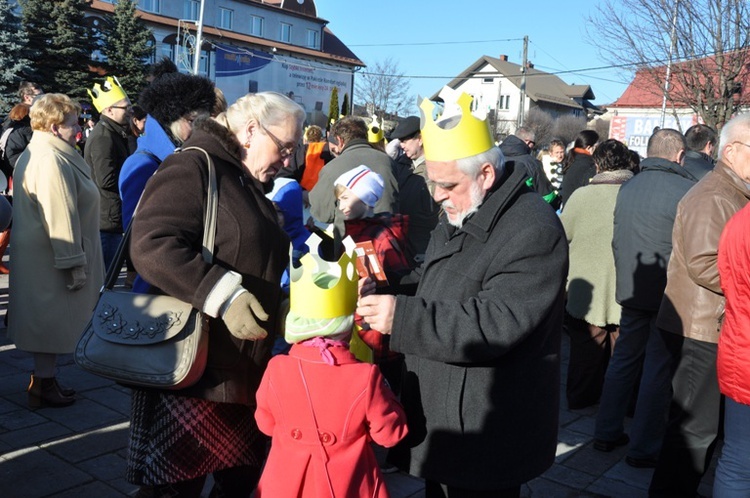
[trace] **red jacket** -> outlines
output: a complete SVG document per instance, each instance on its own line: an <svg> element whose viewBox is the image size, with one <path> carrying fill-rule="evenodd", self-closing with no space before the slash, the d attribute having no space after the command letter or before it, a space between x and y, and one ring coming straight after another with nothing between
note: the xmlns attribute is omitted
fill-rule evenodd
<svg viewBox="0 0 750 498"><path fill-rule="evenodd" d="M717 365L718 379L721 392L737 402L750 405L750 204L731 218L725 227L719 243L718 264L721 284L726 300L724 317L719 338Z"/></svg>
<svg viewBox="0 0 750 498"><path fill-rule="evenodd" d="M336 361L334 366L323 363L319 349L295 343L288 356L279 354L270 361L257 393L257 409L255 416L260 430L273 438L270 453L257 489L257 498L297 497L326 498L385 498L389 496L374 454L370 441L386 447L392 447L407 434L406 418L402 407L384 381L378 367L357 361L347 348L339 346L329 348Z"/></svg>

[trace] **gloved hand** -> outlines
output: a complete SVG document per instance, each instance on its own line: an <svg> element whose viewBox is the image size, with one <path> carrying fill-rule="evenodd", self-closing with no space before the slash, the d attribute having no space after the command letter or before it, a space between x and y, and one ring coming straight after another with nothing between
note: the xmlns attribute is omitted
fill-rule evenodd
<svg viewBox="0 0 750 498"><path fill-rule="evenodd" d="M267 337L267 331L258 324L256 317L263 321L268 319L268 315L262 307L260 303L254 295L246 291L239 294L229 306L223 316L224 321L231 334L236 337L243 340L255 340Z"/></svg>
<svg viewBox="0 0 750 498"><path fill-rule="evenodd" d="M87 279L84 266L78 266L70 269L70 274L72 283L66 286L69 290L74 291L81 289L84 285Z"/></svg>

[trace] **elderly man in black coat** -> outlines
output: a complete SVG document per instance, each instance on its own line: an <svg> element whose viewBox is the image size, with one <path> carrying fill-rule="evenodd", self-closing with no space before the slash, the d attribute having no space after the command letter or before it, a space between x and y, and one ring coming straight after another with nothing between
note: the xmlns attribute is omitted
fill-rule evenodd
<svg viewBox="0 0 750 498"><path fill-rule="evenodd" d="M503 153L495 147L486 124L470 115L466 93L458 98L463 114L434 124L429 111L422 130L429 179L435 185L434 198L445 210L430 240L424 264L411 275L419 279L416 296L373 295L374 284L367 278L361 284L357 313L374 329L390 336L390 348L406 355L407 372L401 397L409 417L410 472L426 479L426 497L489 496L519 496L521 485L545 471L554 461L557 439L559 396L559 357L568 251L565 233L556 215L536 192L527 187L528 170L504 165ZM453 129L449 123L459 120Z"/></svg>

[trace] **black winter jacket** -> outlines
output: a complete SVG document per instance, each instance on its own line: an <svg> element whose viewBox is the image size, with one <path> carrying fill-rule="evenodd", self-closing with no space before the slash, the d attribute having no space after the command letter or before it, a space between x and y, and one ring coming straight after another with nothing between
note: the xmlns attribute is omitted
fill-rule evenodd
<svg viewBox="0 0 750 498"><path fill-rule="evenodd" d="M397 296L390 347L406 355L407 371L401 397L409 418L409 434L404 444L411 445L411 473L457 487L476 489L498 489L520 485L545 471L554 461L557 444L559 392L559 357L568 256L567 240L559 219L539 195L526 186L528 173L523 166L514 171L511 164L477 212L458 229L448 224L444 214L432 235L423 266L412 275L420 278L416 297Z"/></svg>
<svg viewBox="0 0 750 498"><path fill-rule="evenodd" d="M564 174L559 192L563 203L567 201L576 189L589 184L590 180L596 175L596 167L591 156L587 154L578 153L574 159L570 166Z"/></svg>
<svg viewBox="0 0 750 498"><path fill-rule="evenodd" d="M619 190L614 213L614 233L612 245L615 259L616 279L616 300L623 306L650 311L657 311L660 306L667 279L667 268L672 248L672 232L678 203L688 190L696 183L697 179L679 164L660 158L647 158L640 163L641 172L625 183Z"/></svg>
<svg viewBox="0 0 750 498"><path fill-rule="evenodd" d="M102 115L100 120L93 129L86 142L84 152L84 159L92 168L94 179L99 189L101 197L100 207L101 211L100 220L100 232L123 233L122 216L122 204L118 187L119 174L123 164L129 155L128 139L129 131L129 126L119 124Z"/></svg>
<svg viewBox="0 0 750 498"><path fill-rule="evenodd" d="M514 135L509 135L499 147L505 157L506 161L522 165L527 169L532 182L531 187L541 195L556 209L559 207L560 201L554 194L555 190L545 173L542 163L531 155L531 150L526 143Z"/></svg>

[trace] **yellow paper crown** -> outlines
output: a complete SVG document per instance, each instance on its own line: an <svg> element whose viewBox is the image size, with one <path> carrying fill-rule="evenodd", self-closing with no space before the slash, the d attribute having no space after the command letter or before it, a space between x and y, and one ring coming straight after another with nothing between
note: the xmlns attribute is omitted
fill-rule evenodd
<svg viewBox="0 0 750 498"><path fill-rule="evenodd" d="M290 311L300 316L319 319L333 318L353 314L356 307L358 274L355 265L356 258L355 245L351 237L347 237L342 241L345 251L337 262L324 261L319 255L318 248L322 240L317 234L311 234L306 243L311 251L300 259L300 267L290 266ZM323 273L335 277L333 280L319 278ZM321 287L318 283L328 281L326 288Z"/></svg>
<svg viewBox="0 0 750 498"><path fill-rule="evenodd" d="M459 93L446 86L440 94L445 103L445 111L441 117L441 121L454 116L458 121L456 125L449 128L441 128L433 117L434 103L424 98L419 106L422 114L422 124L421 135L426 159L436 161L451 161L477 155L494 147L494 142L487 121L476 117L470 111L472 97L464 92Z"/></svg>
<svg viewBox="0 0 750 498"><path fill-rule="evenodd" d="M97 111L101 113L103 109L111 106L123 99L128 98L125 92L116 77L108 76L102 85L97 82L91 90L87 90Z"/></svg>
<svg viewBox="0 0 750 498"><path fill-rule="evenodd" d="M381 125L378 121L377 116L373 116L372 121L368 129L368 142L375 144L382 142L384 137L384 133Z"/></svg>

